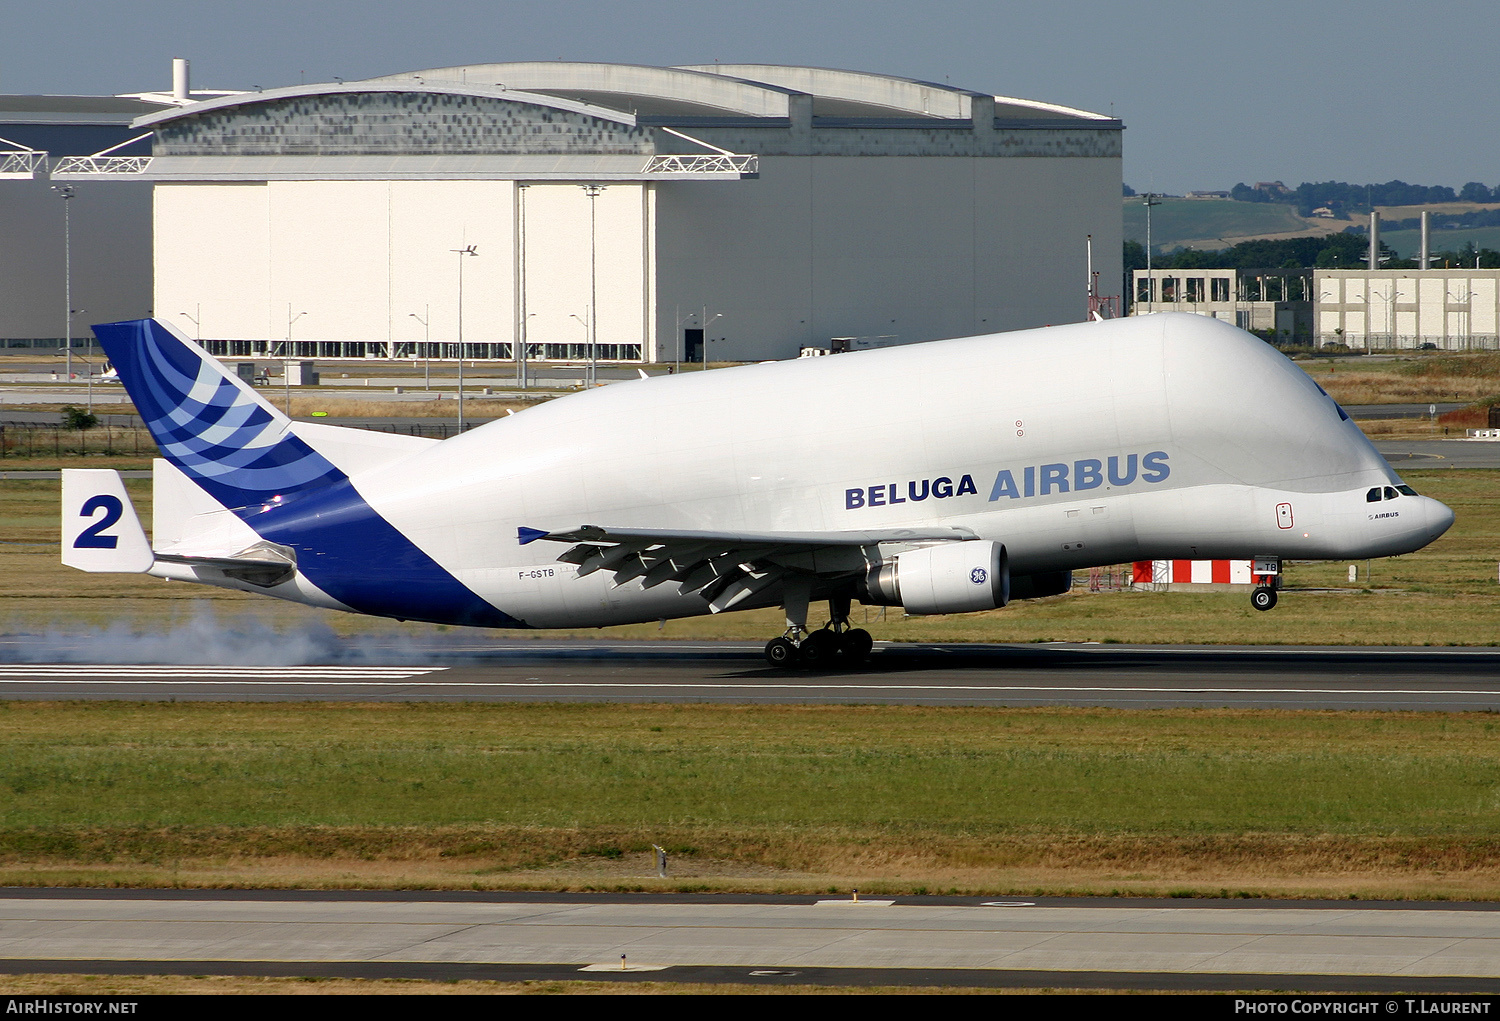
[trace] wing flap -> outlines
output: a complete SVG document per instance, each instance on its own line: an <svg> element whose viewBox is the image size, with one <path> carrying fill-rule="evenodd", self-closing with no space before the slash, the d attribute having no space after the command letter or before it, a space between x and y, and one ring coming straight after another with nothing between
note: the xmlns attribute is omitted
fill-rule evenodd
<svg viewBox="0 0 1500 1021"><path fill-rule="evenodd" d="M576 564L580 578L601 570L612 574L612 588L638 580L645 589L675 580L681 594L700 593L714 613L726 611L756 596L795 572L827 578L854 576L866 568L864 549L886 543L918 543L960 541L976 538L972 532L956 527L908 528L851 531L721 532L584 525L553 531L523 527L517 533L521 545L541 540L574 544L557 557L558 562Z"/></svg>

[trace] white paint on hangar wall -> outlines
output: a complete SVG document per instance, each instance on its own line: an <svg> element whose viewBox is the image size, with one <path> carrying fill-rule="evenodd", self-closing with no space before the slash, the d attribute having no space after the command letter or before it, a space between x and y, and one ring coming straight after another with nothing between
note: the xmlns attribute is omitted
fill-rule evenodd
<svg viewBox="0 0 1500 1021"><path fill-rule="evenodd" d="M271 337L267 299L270 293L269 236L269 188L264 184L155 185L153 207L156 264L153 303L156 314L191 336L263 339ZM207 332L183 317L183 311L194 313L207 328Z"/></svg>
<svg viewBox="0 0 1500 1021"><path fill-rule="evenodd" d="M515 338L515 182L506 181L289 181L264 183L158 184L155 189L156 275L154 307L191 335L228 340L286 340L289 307L295 341L423 341L425 329L410 313L429 317L432 342L454 342L457 328L457 249L473 243L479 253L464 266L464 337L467 342L509 343ZM530 343L580 343L584 329L571 315L587 318L589 303L589 200L576 183L526 186L526 271ZM651 199L641 184L611 184L597 200L599 342L639 344L650 315ZM202 333L179 314L201 308Z"/></svg>
<svg viewBox="0 0 1500 1021"><path fill-rule="evenodd" d="M647 344L645 329L650 320L655 238L651 228L654 197L650 187L631 182L608 183L592 201L579 184L528 184L523 187L527 333L527 344L578 344L587 342L586 323L589 317L592 261L597 310L597 342L601 344ZM594 221L591 228L591 201Z"/></svg>

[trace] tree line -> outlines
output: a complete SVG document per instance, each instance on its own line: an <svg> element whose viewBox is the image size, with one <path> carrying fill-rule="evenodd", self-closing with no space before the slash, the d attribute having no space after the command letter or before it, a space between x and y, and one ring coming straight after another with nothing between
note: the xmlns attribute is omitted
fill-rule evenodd
<svg viewBox="0 0 1500 1021"><path fill-rule="evenodd" d="M1459 201L1482 203L1500 202L1500 184L1492 188L1480 182L1468 182L1457 190L1447 186L1428 186L1409 184L1398 179L1381 184L1354 184L1340 181L1304 182L1291 189L1275 181L1270 187L1254 187L1240 181L1230 191L1230 199L1246 202L1276 202L1295 205L1300 215L1309 216L1315 208L1328 208L1335 213L1368 212L1372 207L1432 204ZM1138 193L1127 185L1122 189L1125 197L1133 196Z"/></svg>
<svg viewBox="0 0 1500 1021"><path fill-rule="evenodd" d="M1218 251L1181 248L1152 258L1151 266L1157 269L1234 269L1243 270L1277 268L1366 269L1369 238L1364 234L1332 233L1323 237L1250 240ZM1454 250L1433 252L1432 268L1474 268L1477 262L1479 268L1500 268L1500 252L1487 248L1477 249L1471 241ZM1132 270L1147 268L1145 247L1137 241L1125 241L1122 258L1128 282ZM1401 258L1382 241L1380 266L1385 269L1416 269L1418 260Z"/></svg>

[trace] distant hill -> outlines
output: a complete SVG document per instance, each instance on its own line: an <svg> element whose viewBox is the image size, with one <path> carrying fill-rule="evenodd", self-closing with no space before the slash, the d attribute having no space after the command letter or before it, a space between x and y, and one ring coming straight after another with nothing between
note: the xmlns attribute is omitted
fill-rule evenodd
<svg viewBox="0 0 1500 1021"><path fill-rule="evenodd" d="M1251 203L1217 199L1164 198L1151 210L1152 245L1156 252L1163 253L1182 247L1203 250L1220 250L1247 240L1267 238L1318 237L1343 231L1351 221L1300 217L1292 205L1281 203ZM1123 199L1124 239L1146 244L1146 211L1141 197L1135 196Z"/></svg>
<svg viewBox="0 0 1500 1021"><path fill-rule="evenodd" d="M1152 243L1158 255L1182 248L1216 252L1248 240L1324 236L1368 223L1366 215L1356 214L1349 220L1298 216L1295 206L1284 203L1254 203L1217 199L1163 198L1152 210ZM1420 242L1418 230L1392 228L1395 222L1417 219L1424 209L1436 214L1460 215L1500 209L1500 205L1465 202L1448 202L1423 205L1377 207L1386 225L1381 238L1405 259L1415 257ZM1500 227L1480 226L1469 229L1445 229L1436 224L1431 238L1433 250L1456 250L1468 242L1500 251ZM1145 208L1139 195L1123 198L1124 240L1145 244L1146 227Z"/></svg>

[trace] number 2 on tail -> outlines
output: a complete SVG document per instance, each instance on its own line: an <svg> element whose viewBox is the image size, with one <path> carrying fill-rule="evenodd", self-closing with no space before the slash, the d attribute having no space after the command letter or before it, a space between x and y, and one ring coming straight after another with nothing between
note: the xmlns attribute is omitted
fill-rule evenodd
<svg viewBox="0 0 1500 1021"><path fill-rule="evenodd" d="M86 528L77 538L74 543L74 548L90 548L113 549L117 548L118 536L101 534L106 529L116 524L124 514L121 500L114 495L100 494L89 498L83 505L80 511L80 517L92 518L99 509L104 511L104 516Z"/></svg>

